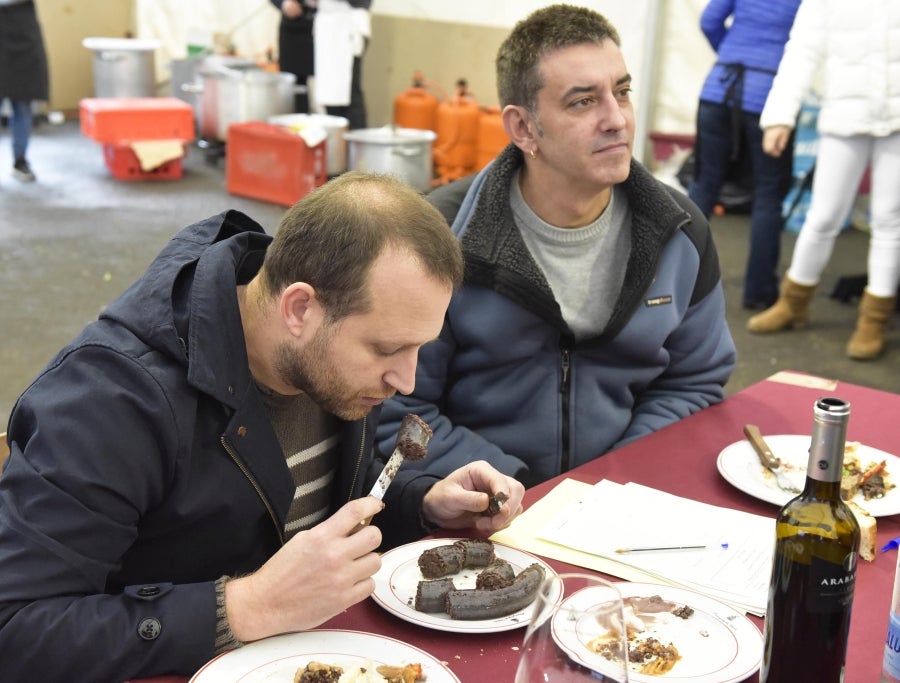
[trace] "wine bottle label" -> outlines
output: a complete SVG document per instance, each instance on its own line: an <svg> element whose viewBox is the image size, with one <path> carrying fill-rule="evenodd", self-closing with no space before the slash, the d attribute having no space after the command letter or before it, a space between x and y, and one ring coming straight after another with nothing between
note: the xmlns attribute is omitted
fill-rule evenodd
<svg viewBox="0 0 900 683"><path fill-rule="evenodd" d="M842 564L836 564L813 556L810 565L809 585L806 594L807 610L812 613L826 613L840 611L850 605L852 601L855 579L856 564L855 559L857 553L849 553Z"/></svg>
<svg viewBox="0 0 900 683"><path fill-rule="evenodd" d="M900 615L892 612L890 616L884 652L883 663L883 675L882 680L896 681L900 681Z"/></svg>

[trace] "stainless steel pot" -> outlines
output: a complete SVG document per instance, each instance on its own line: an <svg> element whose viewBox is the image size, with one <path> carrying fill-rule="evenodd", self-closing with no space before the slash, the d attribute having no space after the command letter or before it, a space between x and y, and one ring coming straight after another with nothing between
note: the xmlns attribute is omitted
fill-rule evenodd
<svg viewBox="0 0 900 683"><path fill-rule="evenodd" d="M326 146L327 172L328 176L335 176L344 173L347 169L347 143L343 136L348 129L349 123L347 118L323 114L288 114L271 117L268 123L285 127L298 133L308 126L321 126L326 132Z"/></svg>
<svg viewBox="0 0 900 683"><path fill-rule="evenodd" d="M226 140L228 128L231 124L249 121L266 121L272 116L293 112L294 94L298 88L295 74L283 72L271 72L255 67L247 68L213 63L202 66L198 71L198 83L182 86L184 90L200 93L199 114L199 127L200 137L209 140Z"/></svg>
<svg viewBox="0 0 900 683"><path fill-rule="evenodd" d="M348 143L348 161L350 169L394 175L423 192L427 192L431 187L433 175L432 146L437 134L434 131L387 126L380 128L350 130L344 136Z"/></svg>
<svg viewBox="0 0 900 683"><path fill-rule="evenodd" d="M160 45L159 41L134 39L90 37L83 40L82 45L93 51L94 96L98 98L137 97L152 97L157 94L156 87L154 52Z"/></svg>

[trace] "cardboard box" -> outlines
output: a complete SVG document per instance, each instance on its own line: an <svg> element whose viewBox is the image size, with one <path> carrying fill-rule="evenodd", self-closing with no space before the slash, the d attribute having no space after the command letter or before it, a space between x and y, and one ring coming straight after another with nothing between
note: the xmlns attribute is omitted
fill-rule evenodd
<svg viewBox="0 0 900 683"><path fill-rule="evenodd" d="M127 141L142 140L180 139L188 142L195 138L194 110L188 103L173 97L148 97L144 98L85 98L80 101L80 122L82 134L98 142L109 144L121 144Z"/></svg>
<svg viewBox="0 0 900 683"><path fill-rule="evenodd" d="M327 179L326 140L313 147L308 147L301 137L279 126L261 122L252 121L229 125L226 143L226 188L229 193L270 202L285 206L291 206L311 191L325 183Z"/></svg>

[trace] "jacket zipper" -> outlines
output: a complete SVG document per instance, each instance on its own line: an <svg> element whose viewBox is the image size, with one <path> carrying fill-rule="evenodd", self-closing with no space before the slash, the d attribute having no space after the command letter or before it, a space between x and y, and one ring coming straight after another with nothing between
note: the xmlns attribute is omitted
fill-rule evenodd
<svg viewBox="0 0 900 683"><path fill-rule="evenodd" d="M561 355L561 373L562 375L560 387L562 411L561 450L561 471L564 472L568 471L570 467L570 432L569 421L570 399L570 349L563 347Z"/></svg>
<svg viewBox="0 0 900 683"><path fill-rule="evenodd" d="M232 450L224 437L220 437L220 441L229 456L245 476L265 506L275 527L278 537L280 545L284 546L284 537L283 530L279 524L277 517L270 503L260 487L250 472Z"/></svg>
<svg viewBox="0 0 900 683"><path fill-rule="evenodd" d="M363 458L367 432L367 417L363 417L362 433L362 437L360 442L358 456L356 466L347 499L348 503L352 498L353 494Z"/></svg>

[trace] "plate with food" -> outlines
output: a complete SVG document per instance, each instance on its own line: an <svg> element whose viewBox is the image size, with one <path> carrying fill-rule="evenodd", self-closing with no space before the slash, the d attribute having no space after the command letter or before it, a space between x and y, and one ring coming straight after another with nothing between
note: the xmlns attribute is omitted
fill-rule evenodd
<svg viewBox="0 0 900 683"><path fill-rule="evenodd" d="M744 680L759 669L763 647L763 633L743 614L721 602L690 590L660 584L622 582L615 584L622 595L629 653L629 682L646 683L668 679L694 683L732 683ZM566 617L566 605L587 610L599 597L595 588L585 588L566 598L552 620L553 639L573 659L593 670L602 671L610 641L619 642L592 619L573 620Z"/></svg>
<svg viewBox="0 0 900 683"><path fill-rule="evenodd" d="M900 458L885 452L854 441L847 441L845 449L842 497L853 502L873 516L886 516L900 513L900 490L896 489L895 477L900 471ZM716 463L720 474L735 487L759 499L781 506L797 495L779 488L772 473L764 467L750 443L746 439L731 444L720 452ZM781 469L801 490L804 486L811 437L806 435L775 435L764 437L774 456L781 460Z"/></svg>
<svg viewBox="0 0 900 683"><path fill-rule="evenodd" d="M430 683L460 683L459 678L444 664L424 651L403 642L384 636L356 631L322 629L280 635L256 641L218 656L206 664L190 679L189 683L308 683L414 683L426 680Z"/></svg>
<svg viewBox="0 0 900 683"><path fill-rule="evenodd" d="M467 633L485 633L506 631L526 626L532 615L535 596L543 580L556 573L549 565L531 554L484 539L426 539L393 549L382 555L382 567L374 577L376 584L373 599L386 610L411 623L443 631Z"/></svg>

